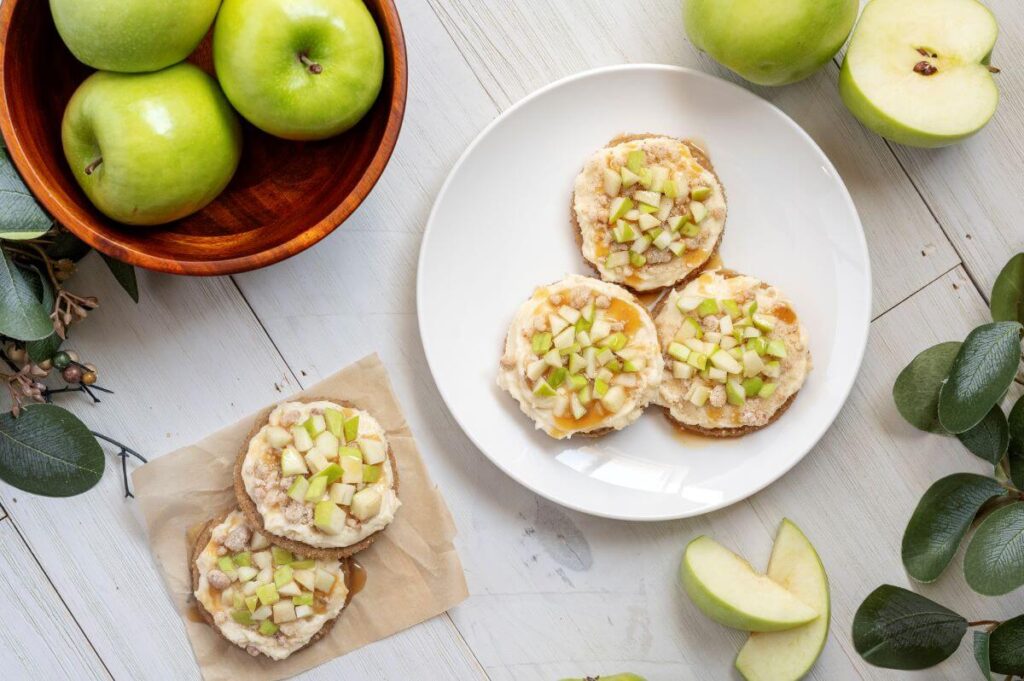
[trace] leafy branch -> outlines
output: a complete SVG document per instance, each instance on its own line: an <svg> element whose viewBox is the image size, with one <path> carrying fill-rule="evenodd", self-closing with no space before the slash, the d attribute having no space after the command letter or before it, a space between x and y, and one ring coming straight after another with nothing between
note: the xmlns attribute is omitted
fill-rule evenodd
<svg viewBox="0 0 1024 681"><path fill-rule="evenodd" d="M96 297L78 294L66 288L80 260L92 250L49 217L32 198L0 144L0 379L6 387L11 410L0 415L0 479L20 489L45 496L69 496L88 490L100 480L104 467L100 440L118 446L126 497L132 496L128 485L127 460L130 456L145 462L141 454L108 436L90 431L76 416L53 403L55 396L77 392L88 396L94 404L102 402L99 395L113 392L97 384L98 367L81 360L75 351L63 348L73 326L83 321L100 304ZM105 257L104 262L129 295L138 302L138 288L133 267Z"/></svg>
<svg viewBox="0 0 1024 681"><path fill-rule="evenodd" d="M992 474L957 473L938 480L923 494L904 531L901 553L904 566L914 580L925 583L936 581L948 566L969 533L973 532L964 554L963 573L970 588L983 595L1002 596L1024 586L1024 397L1017 400L1007 415L1002 405L1011 386L1021 381L1021 340L1024 333L1024 252L1011 259L998 276L991 297L992 322L973 329L963 341L940 343L918 354L899 375L892 390L897 409L908 422L921 430L957 438L970 452L992 466ZM1024 677L1024 614L1005 621L982 619L972 621L916 593L884 584L867 597L855 615L853 629L854 648L871 664L892 669L915 670L937 665L955 652L968 629L973 627L974 656L985 679L992 680L992 672Z"/></svg>

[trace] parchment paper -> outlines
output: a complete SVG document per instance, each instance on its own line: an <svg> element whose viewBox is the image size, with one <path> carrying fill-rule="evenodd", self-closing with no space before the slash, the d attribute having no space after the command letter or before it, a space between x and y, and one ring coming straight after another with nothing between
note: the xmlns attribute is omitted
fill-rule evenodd
<svg viewBox="0 0 1024 681"><path fill-rule="evenodd" d="M273 681L293 676L365 645L384 638L446 611L466 598L468 593L460 560L452 543L456 530L446 504L430 478L395 397L385 369L377 356L372 354L295 396L337 398L371 412L386 430L399 466L401 506L392 525L367 549L356 555L368 573L365 587L343 611L327 637L282 661L254 658L228 642L195 615L187 557L198 525L236 506L232 482L233 463L259 411L201 441L161 457L137 469L132 476L137 502L145 519L152 550L175 605L184 622L202 674L205 681Z"/></svg>

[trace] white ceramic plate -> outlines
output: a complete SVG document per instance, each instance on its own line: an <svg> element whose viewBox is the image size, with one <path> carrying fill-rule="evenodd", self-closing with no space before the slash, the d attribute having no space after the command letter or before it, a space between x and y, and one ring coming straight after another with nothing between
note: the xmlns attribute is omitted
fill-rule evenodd
<svg viewBox="0 0 1024 681"><path fill-rule="evenodd" d="M510 476L551 501L594 515L635 520L659 520L702 514L745 498L781 477L815 445L838 414L855 380L866 344L870 315L870 267L862 227L847 190L830 161L806 133L777 108L736 85L691 70L657 65L633 65L592 70L554 83L510 108L479 135L455 166L437 198L424 235L418 270L418 313L421 336L432 374L453 416L480 450ZM815 369L790 409L771 427L736 440L713 440L679 435L654 405L634 426L598 439L578 437L558 442L537 430L510 396L496 387L496 373L507 327L517 307L539 286L575 272L588 274L568 220L572 184L585 159L617 134L646 132L693 139L705 146L727 192L729 212L721 253L726 266L776 284L790 297L809 334Z"/></svg>

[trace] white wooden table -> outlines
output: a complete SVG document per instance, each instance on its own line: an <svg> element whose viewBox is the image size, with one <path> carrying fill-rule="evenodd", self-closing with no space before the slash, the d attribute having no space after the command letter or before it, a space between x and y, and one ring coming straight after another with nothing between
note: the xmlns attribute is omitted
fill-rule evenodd
<svg viewBox="0 0 1024 681"><path fill-rule="evenodd" d="M657 62L689 66L740 82L684 40L678 0L401 0L411 71L408 111L396 153L375 192L345 226L309 252L262 271L220 280L141 275L142 304L131 304L93 254L82 268L75 290L100 296L102 307L77 329L71 346L101 367L102 383L117 391L97 407L73 398L62 400L90 425L154 457L186 444L375 350L387 363L420 446L461 530L457 540L472 596L452 612L308 673L306 679L528 680L632 670L654 681L728 679L743 635L708 622L683 596L675 576L682 548L696 534L709 532L758 563L765 561L781 517L794 518L819 548L832 582L834 628L812 678L820 681L908 678L971 680L977 674L966 643L952 660L926 674L901 676L865 665L852 648L849 632L854 611L866 594L883 582L909 586L898 556L902 530L920 494L936 479L951 472L984 468L956 442L919 433L900 420L889 395L896 374L914 354L934 342L955 339L986 318L986 298L1001 264L1024 246L1021 164L1024 157L1024 57L1010 48L1024 42L1024 10L1017 0L991 0L1002 31L995 55L1002 100L994 121L976 138L948 150L922 151L895 147L865 130L845 111L836 91L836 63L802 83L781 89L751 88L795 118L830 156L852 193L867 231L874 269L874 321L865 365L847 406L823 441L785 478L743 503L695 520L635 525L585 516L551 505L507 478L469 443L447 413L428 371L417 332L414 277L421 234L435 194L456 158L482 127L519 98L557 78L595 66L627 62ZM131 500L123 499L116 457L110 456L104 481L86 495L66 500L37 498L0 484L0 677L7 679L193 679L199 676L182 625L162 587ZM915 588L973 618L1008 616L1022 598L984 599L966 588L957 562L937 585Z"/></svg>

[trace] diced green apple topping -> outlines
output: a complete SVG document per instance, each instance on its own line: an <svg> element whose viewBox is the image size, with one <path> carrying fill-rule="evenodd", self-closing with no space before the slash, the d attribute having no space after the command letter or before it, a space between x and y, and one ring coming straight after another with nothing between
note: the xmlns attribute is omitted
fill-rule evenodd
<svg viewBox="0 0 1024 681"><path fill-rule="evenodd" d="M316 592L329 595L337 579L324 562L294 556L286 550L275 546L269 551L265 536L259 533L252 533L247 550L217 558L217 568L224 576L208 573L207 585L211 591L220 591L220 602L228 607L231 620L238 625L258 631L262 636L274 636L281 624L314 616L316 612L314 605ZM206 550L223 551L226 547L214 539ZM232 565L234 570L224 570Z"/></svg>
<svg viewBox="0 0 1024 681"><path fill-rule="evenodd" d="M547 345L533 339L552 334L551 349L538 359L527 359L524 367L528 385L538 405L551 411L558 420L583 421L596 410L599 416L620 411L626 404L633 389L643 384L639 374L648 365L644 352L629 346L633 338L623 330L625 323L614 315L608 297L599 291L591 291L584 301L577 292L574 296L551 295L550 308L544 308L530 327L529 343L535 358ZM556 332L562 321L574 318L575 322ZM572 300L573 307L561 303L566 297ZM641 254L630 252L632 258L642 258ZM602 305L596 304L604 298Z"/></svg>
<svg viewBox="0 0 1024 681"><path fill-rule="evenodd" d="M289 430L270 426L264 430L268 440L283 443L285 439L275 428L288 436L280 455L281 476L293 478L286 495L294 501L311 504L314 508L314 526L326 532L336 534L342 530L348 520L348 513L342 507L350 507L357 492L384 480L384 465L388 456L387 443L372 433L360 434L359 413L346 417L345 411L329 408ZM552 364L561 369L562 360L557 350L551 348L552 358L531 362L531 373L541 380ZM532 346L539 353L555 344L550 331L533 337ZM561 317L553 317L562 321L572 340L573 327ZM570 309L563 315L581 319L579 311ZM270 544L261 536L264 548ZM336 508L338 512L329 511L328 505ZM304 457L300 447L307 447Z"/></svg>
<svg viewBox="0 0 1024 681"><path fill-rule="evenodd" d="M734 406L742 406L750 399L768 399L775 393L782 368L779 360L787 357L786 343L783 337L772 337L778 326L778 320L770 314L758 313L756 299L742 306L732 299L719 299L677 295L675 305L683 317L675 336L664 349L674 378L690 383L684 395L698 408L707 403L715 385L724 386L726 402Z"/></svg>
<svg viewBox="0 0 1024 681"><path fill-rule="evenodd" d="M713 195L713 188L706 186L690 186L686 175L682 172L673 172L664 165L649 165L644 149L633 149L627 152L626 162L617 169L610 167L604 171L602 189L610 197L608 219L610 238L616 244L629 245L629 251L612 250L604 259L604 268L611 270L624 269L627 276L648 266L651 261L650 257L639 257L652 245L660 250L671 254L672 259L682 257L686 251L685 239L696 237L701 233L700 224L707 218L709 211L703 203ZM660 256L655 262L666 262Z"/></svg>

